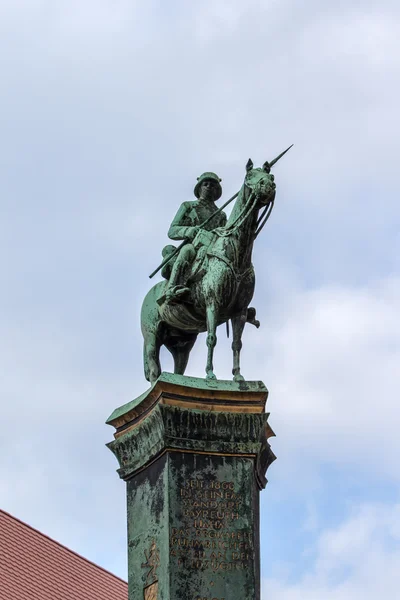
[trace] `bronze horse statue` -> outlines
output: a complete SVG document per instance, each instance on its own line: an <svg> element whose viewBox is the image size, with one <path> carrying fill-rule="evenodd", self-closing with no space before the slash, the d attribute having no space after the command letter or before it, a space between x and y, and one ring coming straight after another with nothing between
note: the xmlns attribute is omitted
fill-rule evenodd
<svg viewBox="0 0 400 600"><path fill-rule="evenodd" d="M231 320L232 326L233 373L235 382L244 379L240 372L240 353L242 346L242 334L246 321L259 327L259 322L255 320L255 309L249 307L255 289L255 274L251 259L254 241L268 218L274 203L276 186L270 168L276 159L270 163L266 162L262 168L254 168L251 160L247 162L245 179L226 225L213 230L211 243L209 237L206 246L202 241L200 230L193 244L199 248L192 272L189 295L178 302L160 304L168 282L164 280L153 286L144 299L141 314L141 326L144 339L144 367L146 379L152 383L161 375L159 355L161 345L165 345L174 358L174 373L184 374L190 353L199 333L207 330L207 349L206 378L214 379L213 355L217 340L216 327Z"/></svg>

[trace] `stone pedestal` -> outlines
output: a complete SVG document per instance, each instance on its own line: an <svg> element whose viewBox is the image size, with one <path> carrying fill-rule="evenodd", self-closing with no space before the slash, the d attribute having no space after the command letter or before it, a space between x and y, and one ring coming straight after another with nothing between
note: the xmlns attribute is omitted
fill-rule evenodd
<svg viewBox="0 0 400 600"><path fill-rule="evenodd" d="M275 458L267 439L273 435L265 408L268 392L262 382L211 381L163 373L154 385L137 399L115 410L107 422L116 428L115 439L108 445L120 463L119 474L127 483L129 600L257 600L260 596L259 552L259 492L266 484L265 472Z"/></svg>

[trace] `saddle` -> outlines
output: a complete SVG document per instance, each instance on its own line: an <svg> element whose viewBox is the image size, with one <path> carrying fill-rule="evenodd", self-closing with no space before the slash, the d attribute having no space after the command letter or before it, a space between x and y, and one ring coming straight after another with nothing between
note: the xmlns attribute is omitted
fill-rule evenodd
<svg viewBox="0 0 400 600"><path fill-rule="evenodd" d="M207 254L214 244L217 236L214 232L210 231L200 230L192 243L196 251L196 257L192 265L191 273L188 278L188 284L199 280L205 272L207 268L208 259ZM161 274L164 278L168 280L171 274L172 269L177 257L177 256L171 259L162 269ZM162 255L164 260L166 258L176 250L175 245L168 245L163 248Z"/></svg>
<svg viewBox="0 0 400 600"><path fill-rule="evenodd" d="M205 273L208 267L208 254L212 248L218 236L212 231L200 230L193 241L193 245L196 251L196 257L192 265L191 273L188 278L188 285L201 279Z"/></svg>

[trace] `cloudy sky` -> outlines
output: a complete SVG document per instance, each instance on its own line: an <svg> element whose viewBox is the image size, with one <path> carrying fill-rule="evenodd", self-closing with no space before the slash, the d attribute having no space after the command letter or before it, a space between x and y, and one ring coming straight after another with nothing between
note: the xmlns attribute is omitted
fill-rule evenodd
<svg viewBox="0 0 400 600"><path fill-rule="evenodd" d="M196 177L205 170L215 170L223 180L225 200L240 187L249 155L258 166L294 142L295 146L274 170L278 189L275 210L254 251L257 285L254 303L263 327L244 332L243 372L247 379L263 379L270 391L271 424L278 436L271 441L278 459L268 471L269 483L261 498L262 574L263 597L278 600L372 600L378 593L394 599L400 584L400 452L399 421L400 302L398 185L400 73L400 9L397 1L237 0L145 0L0 0L0 145L1 377L0 506L116 574L126 578L125 490L116 473L116 460L105 447L113 431L103 423L113 409L142 393L147 386L141 368L140 303L150 284L148 275L159 262L169 224L180 203L191 198ZM230 350L221 330L216 356L217 377L230 378ZM203 376L206 346L202 337L193 353L187 373ZM164 370L172 369L169 356L163 356Z"/></svg>

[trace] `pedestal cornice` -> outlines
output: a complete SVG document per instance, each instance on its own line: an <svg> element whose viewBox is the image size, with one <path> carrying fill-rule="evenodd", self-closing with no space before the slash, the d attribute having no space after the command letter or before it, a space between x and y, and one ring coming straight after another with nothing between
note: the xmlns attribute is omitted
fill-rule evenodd
<svg viewBox="0 0 400 600"><path fill-rule="evenodd" d="M151 388L138 398L115 410L106 422L116 428L114 435L115 439L107 445L117 458L120 466L118 471L121 478L127 480L166 452L201 453L223 456L239 456L253 460L258 488L264 488L267 482L265 475L267 469L275 458L267 439L274 434L268 422L269 414L264 412L268 391L262 382L211 381L163 373Z"/></svg>

